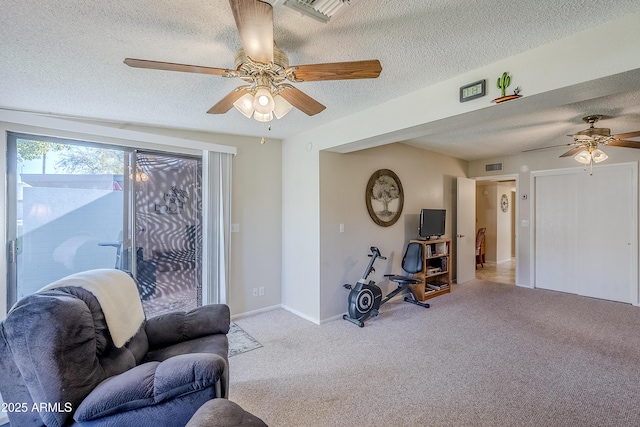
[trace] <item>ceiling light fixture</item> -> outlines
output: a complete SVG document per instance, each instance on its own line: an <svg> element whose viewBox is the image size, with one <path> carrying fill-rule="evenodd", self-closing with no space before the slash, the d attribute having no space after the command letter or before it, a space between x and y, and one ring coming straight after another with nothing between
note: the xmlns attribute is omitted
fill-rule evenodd
<svg viewBox="0 0 640 427"><path fill-rule="evenodd" d="M269 122L275 118L280 119L286 115L293 107L287 100L270 88L262 86L253 91L247 93L232 104L238 111L248 118L252 117L256 120L262 122Z"/></svg>
<svg viewBox="0 0 640 427"><path fill-rule="evenodd" d="M574 157L575 160L580 163L585 165L585 171L588 164L591 168L590 175L593 171L593 163L599 163L607 159L608 159L608 155L601 149L597 148L597 144L593 145L593 144L587 147L583 150L577 153Z"/></svg>
<svg viewBox="0 0 640 427"><path fill-rule="evenodd" d="M241 78L252 84L237 89L247 92L234 102L233 106L247 118L253 118L260 122L269 122L274 118L281 119L294 107L280 93L292 86L281 83L287 78L284 70L288 70L288 59L282 51L274 46L274 62L263 64L252 60L245 55L243 49L239 50L236 56L236 63L238 68L242 73Z"/></svg>

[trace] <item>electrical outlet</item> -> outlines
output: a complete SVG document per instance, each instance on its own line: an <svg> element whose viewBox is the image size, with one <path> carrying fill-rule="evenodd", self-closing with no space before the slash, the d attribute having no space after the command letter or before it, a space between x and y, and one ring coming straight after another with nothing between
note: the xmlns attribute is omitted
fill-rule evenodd
<svg viewBox="0 0 640 427"><path fill-rule="evenodd" d="M265 292L265 288L264 287L260 287L259 290L259 294L260 296L264 296Z"/></svg>
<svg viewBox="0 0 640 427"><path fill-rule="evenodd" d="M252 293L253 297L257 297L258 295L258 288L253 288Z"/></svg>

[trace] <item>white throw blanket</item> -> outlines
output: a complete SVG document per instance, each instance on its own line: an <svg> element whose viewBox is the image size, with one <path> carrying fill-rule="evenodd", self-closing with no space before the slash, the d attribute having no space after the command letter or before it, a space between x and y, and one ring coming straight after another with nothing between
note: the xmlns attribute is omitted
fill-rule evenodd
<svg viewBox="0 0 640 427"><path fill-rule="evenodd" d="M99 302L105 317L106 323L115 346L121 348L132 338L139 329L145 318L143 308L135 282L128 274L120 270L112 269L97 269L78 273L65 277L42 288L38 292L69 286L80 287L92 293Z"/></svg>

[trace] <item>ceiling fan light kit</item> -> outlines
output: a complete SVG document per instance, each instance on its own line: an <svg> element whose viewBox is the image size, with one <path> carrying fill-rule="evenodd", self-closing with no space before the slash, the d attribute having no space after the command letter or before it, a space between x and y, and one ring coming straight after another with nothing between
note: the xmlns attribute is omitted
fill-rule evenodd
<svg viewBox="0 0 640 427"><path fill-rule="evenodd" d="M600 149L590 150L592 149L584 149L574 156L575 160L580 163L586 165L594 163L599 163L607 159L608 155Z"/></svg>
<svg viewBox="0 0 640 427"><path fill-rule="evenodd" d="M585 165L585 171L587 165L591 165L591 175L593 171L593 164L607 160L609 157L603 150L599 148L599 145L614 146L640 149L640 142L628 140L631 138L636 138L640 137L640 131L636 131L625 133L612 135L610 128L596 128L595 123L602 119L603 115L588 115L581 120L589 124L589 128L569 136L573 137L573 142L561 146L574 146L570 150L560 155L560 158L565 157L573 156L576 161ZM525 150L525 152L551 148L559 146L553 146L551 147L545 147L529 150Z"/></svg>
<svg viewBox="0 0 640 427"><path fill-rule="evenodd" d="M377 78L382 71L381 62L374 60L290 66L287 55L274 44L273 37L273 6L262 0L229 0L242 45L235 55L236 70L127 58L123 61L130 67L208 74L231 78L239 78L248 84L235 89L206 112L210 114L224 114L234 107L247 118L253 118L260 122L268 122L274 118L281 119L294 107L311 117L327 108L286 81L297 83L308 81L343 80ZM294 3L332 15L352 0L298 0Z"/></svg>
<svg viewBox="0 0 640 427"><path fill-rule="evenodd" d="M246 93L233 103L234 107L247 118L251 118L255 110L254 107L254 97L250 93Z"/></svg>
<svg viewBox="0 0 640 427"><path fill-rule="evenodd" d="M280 119L286 115L294 106L279 94L274 97L274 107L273 112L277 119Z"/></svg>

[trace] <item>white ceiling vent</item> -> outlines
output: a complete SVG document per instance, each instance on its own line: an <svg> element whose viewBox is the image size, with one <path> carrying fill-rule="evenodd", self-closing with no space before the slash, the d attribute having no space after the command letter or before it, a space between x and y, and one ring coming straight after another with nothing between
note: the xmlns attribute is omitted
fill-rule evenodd
<svg viewBox="0 0 640 427"><path fill-rule="evenodd" d="M504 163L500 162L499 163L485 164L485 170L486 172L497 171L502 171L503 169L503 164Z"/></svg>
<svg viewBox="0 0 640 427"><path fill-rule="evenodd" d="M276 0L272 3L275 5L281 3L321 22L326 23L332 18L348 9L360 0Z"/></svg>

